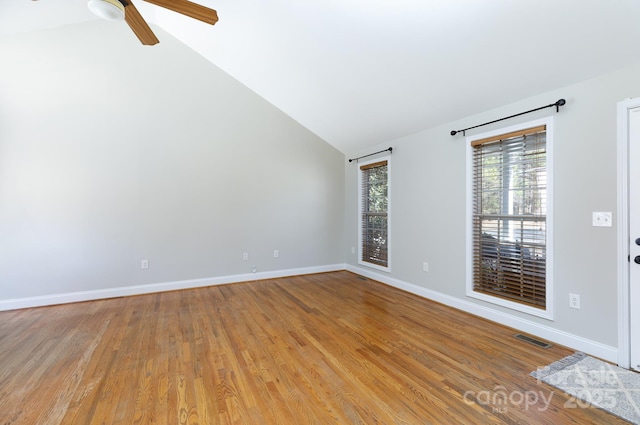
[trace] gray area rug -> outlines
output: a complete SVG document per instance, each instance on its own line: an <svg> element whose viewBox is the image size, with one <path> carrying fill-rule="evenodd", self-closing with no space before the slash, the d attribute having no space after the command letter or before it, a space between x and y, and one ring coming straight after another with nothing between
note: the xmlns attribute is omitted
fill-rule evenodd
<svg viewBox="0 0 640 425"><path fill-rule="evenodd" d="M634 424L640 424L640 373L630 371L588 356L580 351L572 355L532 372L531 375L539 380L555 387L572 396L564 406L568 408L585 408L593 406L598 407Z"/></svg>

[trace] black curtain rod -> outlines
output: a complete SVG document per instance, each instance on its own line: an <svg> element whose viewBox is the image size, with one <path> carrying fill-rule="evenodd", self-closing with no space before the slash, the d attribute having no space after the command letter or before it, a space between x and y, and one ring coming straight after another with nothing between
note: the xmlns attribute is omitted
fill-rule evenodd
<svg viewBox="0 0 640 425"><path fill-rule="evenodd" d="M460 132L462 132L465 137L466 135L466 131L472 129L483 126L491 124L519 116L533 112L543 109L555 106L556 108L556 112L559 112L559 107L566 104L566 99L559 99L557 102L544 106L534 109L499 119L474 126L470 127L460 130L454 130L449 133L453 136Z"/></svg>
<svg viewBox="0 0 640 425"><path fill-rule="evenodd" d="M356 161L363 158L371 156L388 151L392 153L393 148L392 147L388 147L390 148L384 150L373 153L355 158L350 159L347 161L351 162L355 160Z"/></svg>

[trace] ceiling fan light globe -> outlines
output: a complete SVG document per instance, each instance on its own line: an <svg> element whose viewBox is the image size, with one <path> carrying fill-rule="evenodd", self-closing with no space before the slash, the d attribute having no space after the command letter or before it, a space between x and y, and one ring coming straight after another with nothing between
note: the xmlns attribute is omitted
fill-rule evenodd
<svg viewBox="0 0 640 425"><path fill-rule="evenodd" d="M125 10L123 5L117 0L89 0L87 5L88 5L89 10L97 16L103 19L115 21L120 21L124 20L125 16Z"/></svg>

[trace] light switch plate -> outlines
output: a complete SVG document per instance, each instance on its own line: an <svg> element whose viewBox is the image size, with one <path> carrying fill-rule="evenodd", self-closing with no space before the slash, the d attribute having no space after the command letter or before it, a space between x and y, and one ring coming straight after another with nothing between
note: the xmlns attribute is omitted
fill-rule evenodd
<svg viewBox="0 0 640 425"><path fill-rule="evenodd" d="M612 212L592 212L592 225L595 227L612 227Z"/></svg>

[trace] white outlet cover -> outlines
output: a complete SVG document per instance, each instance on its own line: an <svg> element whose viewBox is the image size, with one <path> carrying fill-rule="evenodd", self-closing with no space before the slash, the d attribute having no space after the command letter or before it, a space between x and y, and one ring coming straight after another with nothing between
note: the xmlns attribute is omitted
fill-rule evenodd
<svg viewBox="0 0 640 425"><path fill-rule="evenodd" d="M569 307L572 308L576 309L580 309L580 295L574 294L569 294Z"/></svg>
<svg viewBox="0 0 640 425"><path fill-rule="evenodd" d="M592 226L597 227L612 227L612 212L592 212Z"/></svg>

